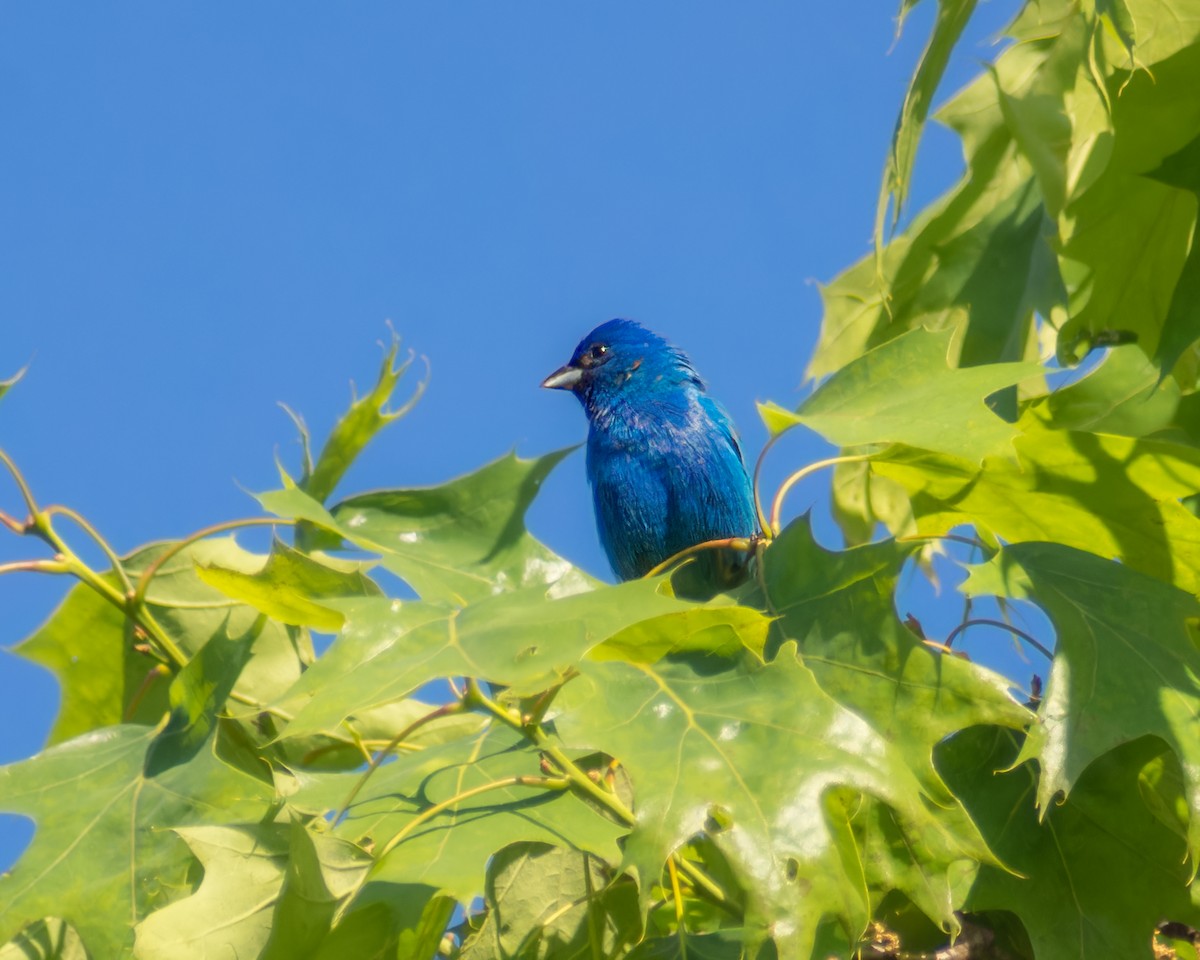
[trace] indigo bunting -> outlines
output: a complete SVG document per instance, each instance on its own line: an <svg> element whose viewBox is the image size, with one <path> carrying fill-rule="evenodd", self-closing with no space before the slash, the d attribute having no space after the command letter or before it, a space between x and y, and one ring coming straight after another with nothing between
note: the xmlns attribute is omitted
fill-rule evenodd
<svg viewBox="0 0 1200 960"><path fill-rule="evenodd" d="M586 466L601 543L616 574L623 580L638 578L687 547L713 539L754 536L759 530L751 486L734 426L722 405L705 394L705 385L684 352L632 320L616 319L601 324L580 342L569 362L542 381L545 388L571 390L580 401L589 421ZM694 570L710 585L729 586L745 567L745 554L730 550L701 551Z"/></svg>

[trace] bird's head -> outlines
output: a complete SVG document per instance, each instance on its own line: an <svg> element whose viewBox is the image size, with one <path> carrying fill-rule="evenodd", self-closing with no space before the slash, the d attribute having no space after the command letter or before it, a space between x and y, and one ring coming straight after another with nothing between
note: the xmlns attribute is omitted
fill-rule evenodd
<svg viewBox="0 0 1200 960"><path fill-rule="evenodd" d="M607 407L632 388L647 395L678 390L689 385L702 390L703 384L686 355L663 338L631 320L613 319L598 326L579 343L569 362L546 378L541 384L544 388L569 390L576 394L589 411Z"/></svg>

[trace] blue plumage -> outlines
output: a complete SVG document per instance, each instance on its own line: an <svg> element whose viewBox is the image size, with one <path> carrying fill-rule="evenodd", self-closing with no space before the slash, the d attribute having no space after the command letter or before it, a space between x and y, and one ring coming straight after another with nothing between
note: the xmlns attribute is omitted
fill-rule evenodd
<svg viewBox="0 0 1200 960"><path fill-rule="evenodd" d="M601 324L580 342L569 363L544 380L543 387L571 390L581 402L588 418L587 465L601 542L617 575L625 580L638 577L685 548L712 539L753 536L758 530L751 485L733 424L719 403L706 395L705 386L686 355L659 336L632 321L617 319ZM703 574L728 583L741 558L729 550L706 555L696 565Z"/></svg>

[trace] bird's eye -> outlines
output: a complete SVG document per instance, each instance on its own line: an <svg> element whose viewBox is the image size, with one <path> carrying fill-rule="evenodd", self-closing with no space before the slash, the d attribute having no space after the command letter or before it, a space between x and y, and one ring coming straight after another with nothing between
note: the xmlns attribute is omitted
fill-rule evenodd
<svg viewBox="0 0 1200 960"><path fill-rule="evenodd" d="M592 366L603 362L609 354L609 347L604 344L595 344L585 353L581 359L582 366Z"/></svg>

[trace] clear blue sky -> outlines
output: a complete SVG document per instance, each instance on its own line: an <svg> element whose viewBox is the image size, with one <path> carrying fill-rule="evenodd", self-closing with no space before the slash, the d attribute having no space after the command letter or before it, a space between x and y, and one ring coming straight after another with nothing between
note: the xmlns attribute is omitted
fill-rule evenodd
<svg viewBox="0 0 1200 960"><path fill-rule="evenodd" d="M381 436L348 477L343 491L439 482L513 449L529 456L582 440L586 424L575 401L537 386L594 324L614 316L635 317L684 346L739 425L752 456L765 440L754 400L796 402L821 315L817 285L868 251L880 173L903 90L936 7L921 3L898 42L888 0L831 2L422 3L234 3L4 4L0 24L0 379L33 359L27 378L0 403L0 445L20 463L41 501L68 503L89 518L122 550L257 511L243 490L275 486L274 452L295 465L294 433L277 401L302 412L319 439L347 405L349 380L372 382L387 321L432 365L431 389L413 414ZM535 533L574 561L606 576L579 455L552 476L530 519ZM0 650L0 763L39 750L58 702L51 676ZM14 644L48 615L67 583L25 575L0 577L0 648ZM986 1L950 69L945 91L960 88L996 52L990 41L1016 6L1012 0ZM918 207L960 176L958 141L937 128L921 152L914 201ZM776 452L771 479L826 452L821 444L798 437ZM30 833L27 823L0 817L0 869L11 862ZM0 561L23 558L38 547L2 533ZM20 513L16 489L0 478L0 508ZM796 494L797 511L819 497L825 478Z"/></svg>

